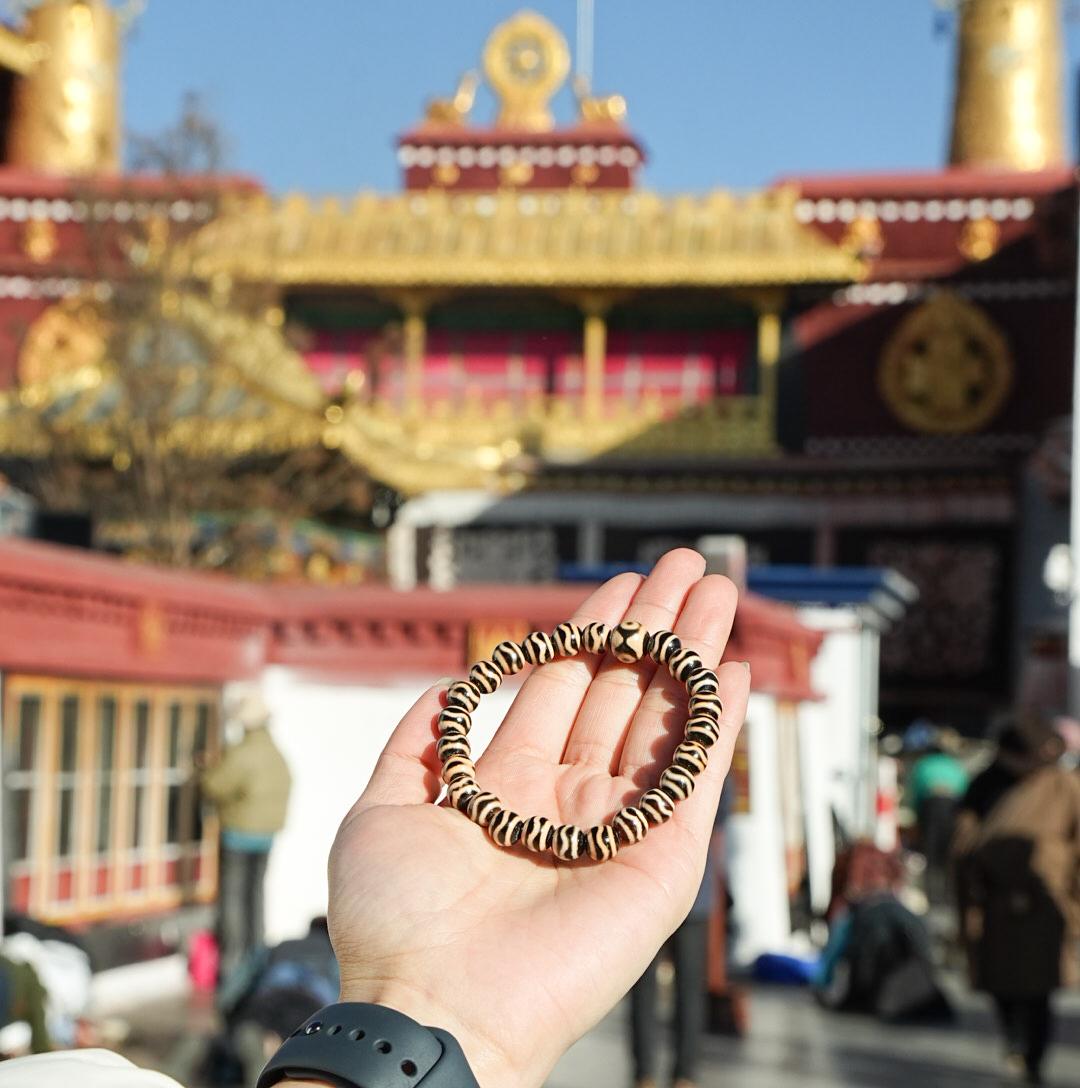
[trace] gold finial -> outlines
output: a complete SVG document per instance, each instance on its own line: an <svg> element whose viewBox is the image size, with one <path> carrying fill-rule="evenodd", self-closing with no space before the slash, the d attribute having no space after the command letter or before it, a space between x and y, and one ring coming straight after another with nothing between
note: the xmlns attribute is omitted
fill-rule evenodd
<svg viewBox="0 0 1080 1088"><path fill-rule="evenodd" d="M574 79L574 92L578 101L581 120L588 123L602 123L620 125L624 122L627 110L625 98L617 94L599 97L593 95L587 78L580 75Z"/></svg>
<svg viewBox="0 0 1080 1088"><path fill-rule="evenodd" d="M8 144L8 160L11 164L48 172L72 174L118 171L120 150L119 75L120 29L116 10L105 0L47 0L28 10L21 37L39 50L39 60L17 79Z"/></svg>
<svg viewBox="0 0 1080 1088"><path fill-rule="evenodd" d="M1065 164L1063 114L1061 19L1058 0L961 0L950 164L974 167L1031 170Z"/></svg>
<svg viewBox="0 0 1080 1088"><path fill-rule="evenodd" d="M495 29L485 47L483 61L487 79L500 99L499 126L537 131L552 129L554 122L549 106L550 100L566 79L570 66L570 53L565 39L554 25L533 11L522 11Z"/></svg>
<svg viewBox="0 0 1080 1088"><path fill-rule="evenodd" d="M479 81L478 74L474 71L468 71L462 77L453 98L435 98L429 101L426 110L426 120L430 122L459 126L464 125L473 106Z"/></svg>

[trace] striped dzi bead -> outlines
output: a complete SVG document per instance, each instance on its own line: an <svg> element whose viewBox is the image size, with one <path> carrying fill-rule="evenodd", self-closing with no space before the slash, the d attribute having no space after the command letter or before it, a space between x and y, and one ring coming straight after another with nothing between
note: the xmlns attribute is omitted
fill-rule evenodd
<svg viewBox="0 0 1080 1088"><path fill-rule="evenodd" d="M667 664L672 676L681 682L685 684L693 673L703 668L703 663L698 654L686 646L671 656Z"/></svg>
<svg viewBox="0 0 1080 1088"><path fill-rule="evenodd" d="M614 828L610 825L598 825L592 827L586 834L586 847L588 855L593 861L605 861L615 856L618 851L618 844Z"/></svg>
<svg viewBox="0 0 1080 1088"><path fill-rule="evenodd" d="M466 711L458 707L446 707L438 714L438 727L441 734L454 733L460 735L466 735L472 726L471 715Z"/></svg>
<svg viewBox="0 0 1080 1088"><path fill-rule="evenodd" d="M469 682L479 691L484 694L490 694L497 690L502 681L502 673L490 660L482 660L473 665L469 673Z"/></svg>
<svg viewBox="0 0 1080 1088"><path fill-rule="evenodd" d="M467 804L466 813L470 819L481 827L486 827L491 820L501 809L501 804L495 795L482 789L477 793L472 795Z"/></svg>
<svg viewBox="0 0 1080 1088"><path fill-rule="evenodd" d="M689 699L688 710L690 716L704 715L717 720L723 715L723 704L717 694L708 693L693 696Z"/></svg>
<svg viewBox="0 0 1080 1088"><path fill-rule="evenodd" d="M695 741L685 740L676 747L673 756L673 764L686 770L692 775L696 776L706 769L708 762L708 753L705 747Z"/></svg>
<svg viewBox="0 0 1080 1088"><path fill-rule="evenodd" d="M720 731L719 723L713 718L703 714L698 714L689 718L686 724L684 734L686 740L695 742L705 748L709 748L719 739Z"/></svg>
<svg viewBox="0 0 1080 1088"><path fill-rule="evenodd" d="M498 845L508 847L517 843L521 836L524 823L523 819L515 813L507 809L500 809L491 820L487 828L489 834Z"/></svg>
<svg viewBox="0 0 1080 1088"><path fill-rule="evenodd" d="M551 847L555 831L555 826L553 822L544 817L535 815L528 818L525 822L522 834L522 840L529 851L536 853L544 851Z"/></svg>
<svg viewBox="0 0 1080 1088"><path fill-rule="evenodd" d="M582 641L582 635L579 628L568 622L563 622L556 626L551 635L556 654L560 656L572 656L580 652Z"/></svg>
<svg viewBox="0 0 1080 1088"><path fill-rule="evenodd" d="M612 629L609 639L609 648L617 660L624 663L633 663L639 661L645 655L649 636L645 629L640 623L630 620L623 620Z"/></svg>
<svg viewBox="0 0 1080 1088"><path fill-rule="evenodd" d="M475 781L475 766L468 756L453 755L443 762L442 779L448 786L453 784L455 780L465 778Z"/></svg>
<svg viewBox="0 0 1080 1088"><path fill-rule="evenodd" d="M702 668L691 674L686 683L686 689L689 695L716 694L718 690L718 682L716 674L712 669Z"/></svg>
<svg viewBox="0 0 1080 1088"><path fill-rule="evenodd" d="M471 759L471 748L469 742L465 736L461 734L451 732L442 734L436 743L436 752L440 760L444 762L452 755L460 755Z"/></svg>
<svg viewBox="0 0 1080 1088"><path fill-rule="evenodd" d="M475 781L468 779L457 779L448 789L448 798L452 806L462 813L467 814L468 805L472 798L482 790Z"/></svg>
<svg viewBox="0 0 1080 1088"><path fill-rule="evenodd" d="M648 831L648 821L646 815L640 808L633 806L626 806L613 818L613 826L619 838L623 843L628 845L636 843L644 839Z"/></svg>
<svg viewBox="0 0 1080 1088"><path fill-rule="evenodd" d="M695 782L694 776L681 766L672 765L665 769L660 776L659 786L661 790L669 795L673 801L679 801L687 799L693 791Z"/></svg>
<svg viewBox="0 0 1080 1088"><path fill-rule="evenodd" d="M643 794L638 803L638 808L644 813L650 824L657 825L664 823L671 817L674 811L674 802L668 794L659 788L653 788Z"/></svg>
<svg viewBox="0 0 1080 1088"><path fill-rule="evenodd" d="M522 669L526 663L520 647L517 643L510 640L504 640L497 645L492 652L492 660L503 675L513 675Z"/></svg>
<svg viewBox="0 0 1080 1088"><path fill-rule="evenodd" d="M599 622L592 622L582 629L582 643L585 650L590 653L599 654L606 652L610 635L610 629L606 624Z"/></svg>
<svg viewBox="0 0 1080 1088"><path fill-rule="evenodd" d="M447 690L446 697L448 706L458 707L468 712L475 710L479 704L481 696L475 687L467 681L459 680L451 684Z"/></svg>
<svg viewBox="0 0 1080 1088"><path fill-rule="evenodd" d="M541 665L551 661L555 655L555 649L551 637L543 632L532 632L522 641L521 648L526 661L534 665Z"/></svg>
<svg viewBox="0 0 1080 1088"><path fill-rule="evenodd" d="M682 648L681 640L672 631L662 630L651 634L649 649L650 656L658 663L666 665L672 656Z"/></svg>
<svg viewBox="0 0 1080 1088"><path fill-rule="evenodd" d="M552 849L555 856L561 860L568 861L578 860L586 850L586 835L582 829L573 825L559 825L555 831Z"/></svg>

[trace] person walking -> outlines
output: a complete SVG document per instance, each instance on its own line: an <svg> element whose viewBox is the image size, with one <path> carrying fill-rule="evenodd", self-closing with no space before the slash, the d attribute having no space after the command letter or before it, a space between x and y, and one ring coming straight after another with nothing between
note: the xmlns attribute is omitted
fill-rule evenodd
<svg viewBox="0 0 1080 1088"><path fill-rule="evenodd" d="M272 740L269 729L270 716L265 701L256 688L246 688L234 694L226 706L227 721L243 727L243 738L200 776L203 795L216 807L221 823L220 880L218 927L220 954L220 979L226 980L248 955L264 946L264 885L268 859L275 834L284 827L292 779L284 758Z"/></svg>
<svg viewBox="0 0 1080 1088"><path fill-rule="evenodd" d="M999 737L997 754L991 765L975 778L960 804L955 845L960 929L967 949L973 987L993 996L1005 1041L1008 1066L1032 1084L1041 1083L1043 1061L1052 1036L1051 996L1056 989L1076 983L1075 941L1080 932L1080 776L1056 765L1065 745L1046 720L1026 711L1009 720Z"/></svg>
<svg viewBox="0 0 1080 1088"><path fill-rule="evenodd" d="M731 807L732 789L724 788L717 811L702 881L689 914L667 942L675 970L675 1001L674 1020L675 1054L672 1088L695 1088L695 1078L705 1020L708 959L709 924L721 878L725 845L724 830ZM657 1064L657 971L665 951L661 949L631 990L630 1038L635 1088L656 1088L655 1072Z"/></svg>

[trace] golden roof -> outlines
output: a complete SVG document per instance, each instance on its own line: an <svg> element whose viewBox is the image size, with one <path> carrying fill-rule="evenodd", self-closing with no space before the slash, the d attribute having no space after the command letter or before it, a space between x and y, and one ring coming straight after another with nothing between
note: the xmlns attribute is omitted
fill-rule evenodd
<svg viewBox="0 0 1080 1088"><path fill-rule="evenodd" d="M152 390L153 407L162 417L154 440L160 452L178 450L188 456L211 458L280 453L320 445L325 431L324 396L309 370L272 327L188 293L164 298L167 317L154 320L143 338L137 320L132 327L132 359L121 365L109 357L109 313L97 303L76 297L49 308L29 330L20 361L20 388L0 392L0 448L7 457L39 458L55 453L60 444L68 453L98 459L121 455L145 409L136 377L145 340L159 356L151 364L176 370L163 385Z"/></svg>
<svg viewBox="0 0 1080 1088"><path fill-rule="evenodd" d="M856 258L796 221L796 190L781 188L739 196L721 190L702 196L663 197L651 192L589 192L574 190L543 192L446 193L438 190L382 196L364 192L349 204L291 196L275 203L264 197L237 201L180 247L175 273L206 279L222 275L236 280L298 285L350 285L378 287L711 287L849 281L860 278L864 269Z"/></svg>

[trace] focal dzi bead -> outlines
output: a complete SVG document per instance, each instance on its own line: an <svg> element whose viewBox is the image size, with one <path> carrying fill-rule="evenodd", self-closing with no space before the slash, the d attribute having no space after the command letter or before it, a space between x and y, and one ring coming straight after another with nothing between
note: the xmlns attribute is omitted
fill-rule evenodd
<svg viewBox="0 0 1080 1088"><path fill-rule="evenodd" d="M493 648L490 659L473 664L467 679L454 682L446 691L446 706L438 715L439 737L436 744L450 805L486 830L492 841L503 848L518 847L533 853L550 853L565 863L586 859L598 862L609 860L621 849L642 841L650 829L672 818L676 803L689 797L708 762L709 748L720 738L723 711L716 673L705 667L699 655L668 630L649 633L639 622L626 619L611 627L596 621L581 628L570 622L561 623L550 633L532 632L519 643L507 639ZM583 651L600 655L609 652L620 662L631 664L649 657L686 687L689 711L683 739L674 751L672 763L661 773L658 786L645 791L635 803L623 808L607 823L586 828L555 822L543 816L520 817L477 783L468 736L474 713L483 695L496 692L505 677L518 673L527 665L539 666Z"/></svg>

